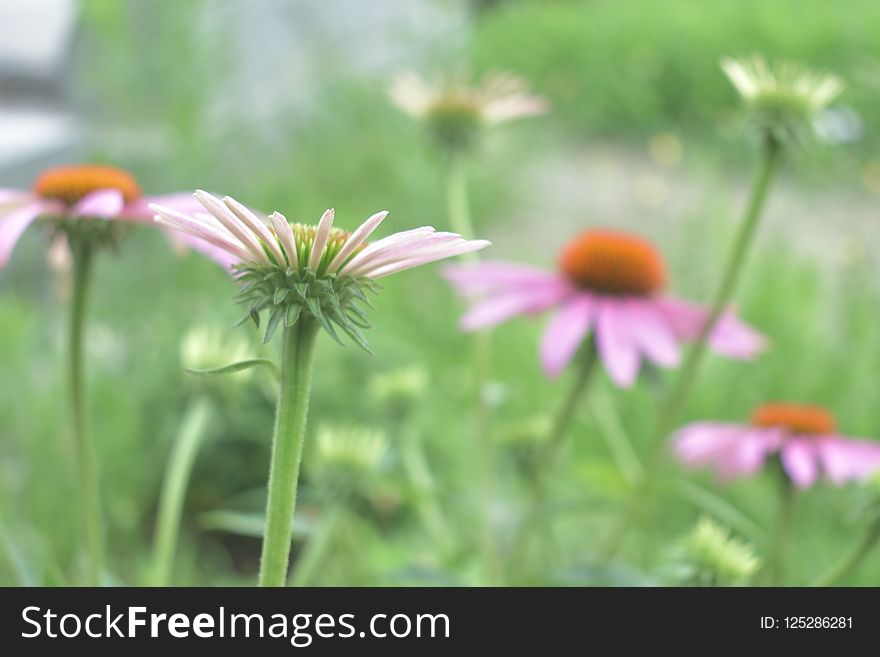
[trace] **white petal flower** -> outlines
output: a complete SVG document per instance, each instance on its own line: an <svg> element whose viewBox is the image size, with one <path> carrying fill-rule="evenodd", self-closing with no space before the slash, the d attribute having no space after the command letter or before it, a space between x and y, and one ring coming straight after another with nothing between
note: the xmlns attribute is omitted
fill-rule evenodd
<svg viewBox="0 0 880 657"><path fill-rule="evenodd" d="M421 227L392 235L372 243L366 241L388 215L385 211L374 214L352 233L333 226L334 214L332 209L326 211L317 226L289 223L278 211L270 215L268 224L250 209L229 197L221 200L199 189L194 195L208 212L189 215L155 204L151 205L156 221L205 241L227 253L242 285L242 299L250 304L249 315L259 324L259 312L268 309L270 316L266 336L267 340L283 318L287 327L296 322L302 312L313 315L334 338L334 323L365 347L365 342L358 328L367 328L364 312L355 304L365 298L360 288L373 288L372 280L428 263L484 248L491 243L484 240L466 240L456 233L439 232L431 227Z"/></svg>

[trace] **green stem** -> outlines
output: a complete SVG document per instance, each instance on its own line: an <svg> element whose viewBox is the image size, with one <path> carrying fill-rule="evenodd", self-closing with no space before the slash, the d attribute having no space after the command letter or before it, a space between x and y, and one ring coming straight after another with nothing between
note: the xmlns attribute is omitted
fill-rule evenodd
<svg viewBox="0 0 880 657"><path fill-rule="evenodd" d="M86 418L83 354L86 309L89 299L93 265L93 252L88 244L74 242L72 246L73 265L69 333L69 383L71 411L71 425L75 448L80 488L82 518L84 538L88 553L89 564L87 584L93 586L101 585L104 566L103 533L96 452Z"/></svg>
<svg viewBox="0 0 880 657"><path fill-rule="evenodd" d="M151 575L151 585L156 586L168 586L171 578L183 506L194 461L206 431L210 414L210 401L206 398L198 398L188 408L181 423L178 435L169 457L161 489L156 531L154 539Z"/></svg>
<svg viewBox="0 0 880 657"><path fill-rule="evenodd" d="M819 577L813 582L812 586L821 587L834 586L856 571L866 557L880 540L880 514L878 514L870 525L867 531L860 541L856 544L851 552L828 571Z"/></svg>
<svg viewBox="0 0 880 657"><path fill-rule="evenodd" d="M471 216L467 180L467 163L463 154L451 153L448 160L447 185L447 203L449 223L452 230L467 239L474 239L474 231ZM480 258L477 252L472 252L464 256L474 262Z"/></svg>
<svg viewBox="0 0 880 657"><path fill-rule="evenodd" d="M547 489L547 478L551 472L551 466L555 459L574 415L576 409L586 391L597 360L597 355L594 345L585 345L579 361L579 366L572 386L551 427L550 433L541 445L535 459L530 498L526 514L512 545L507 571L512 575L511 571L518 567L526 552L531 538L542 516L541 512Z"/></svg>
<svg viewBox="0 0 880 657"><path fill-rule="evenodd" d="M296 587L309 586L317 569L323 560L331 543L333 537L345 510L343 505L337 504L332 507L322 518L316 530L307 543L301 555L295 563L294 568L289 584Z"/></svg>
<svg viewBox="0 0 880 657"><path fill-rule="evenodd" d="M259 586L284 586L287 575L297 488L311 387L311 381L316 342L319 326L312 317L302 317L295 325L284 330L281 366L282 374L273 440L269 475L265 530L261 554Z"/></svg>
<svg viewBox="0 0 880 657"><path fill-rule="evenodd" d="M769 137L764 142L763 156L739 230L727 260L720 283L713 298L708 316L695 339L676 378L669 395L661 409L655 428L648 445L644 476L634 490L632 501L611 531L600 550L600 560L613 558L629 531L638 518L649 494L653 481L662 462L663 446L683 409L703 358L707 349L709 338L726 309L731 299L742 271L744 262L761 217L769 188L779 164L782 152L781 144Z"/></svg>
<svg viewBox="0 0 880 657"><path fill-rule="evenodd" d="M796 490L782 469L780 464L780 473L781 485L779 509L773 541L770 549L766 575L767 585L772 586L780 586L784 580L785 570L785 557L790 539Z"/></svg>

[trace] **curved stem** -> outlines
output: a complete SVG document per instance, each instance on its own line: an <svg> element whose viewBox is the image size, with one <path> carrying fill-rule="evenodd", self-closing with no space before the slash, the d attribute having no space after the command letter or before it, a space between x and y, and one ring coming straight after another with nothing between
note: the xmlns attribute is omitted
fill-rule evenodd
<svg viewBox="0 0 880 657"><path fill-rule="evenodd" d="M634 491L632 501L609 534L600 550L600 559L607 560L615 555L631 527L639 516L657 472L662 462L663 446L667 437L674 427L687 399L708 345L709 338L729 304L742 271L744 262L762 214L770 184L778 167L782 152L782 146L769 136L764 143L763 156L739 230L727 260L720 283L713 298L708 315L693 343L678 374L667 399L662 407L648 446L644 475Z"/></svg>
<svg viewBox="0 0 880 657"><path fill-rule="evenodd" d="M341 504L336 504L323 516L316 530L307 543L301 555L296 562L289 582L290 586L302 587L310 585L316 570L324 559L340 521L344 515L345 507Z"/></svg>
<svg viewBox="0 0 880 657"><path fill-rule="evenodd" d="M93 253L89 244L73 242L72 247L73 264L69 332L69 389L71 409L71 425L74 441L80 489L83 530L89 558L88 585L98 586L102 579L104 564L103 533L96 453L86 418L83 348L86 309L89 299L93 265Z"/></svg>
<svg viewBox="0 0 880 657"><path fill-rule="evenodd" d="M210 401L206 398L198 398L188 408L181 423L178 435L169 457L161 489L156 531L154 539L151 575L151 585L156 586L168 586L172 572L182 511L193 464L206 431L210 413Z"/></svg>
<svg viewBox="0 0 880 657"><path fill-rule="evenodd" d="M880 513L870 525L866 533L849 554L829 570L814 581L811 586L821 587L834 586L857 570L866 557L880 540Z"/></svg>
<svg viewBox="0 0 880 657"><path fill-rule="evenodd" d="M510 553L508 570L516 569L527 550L529 541L541 517L541 509L546 495L547 479L554 461L579 403L586 391L597 360L597 354L594 346L590 344L585 346L579 362L579 368L568 395L558 413L547 437L542 443L534 462L534 474L532 479L531 496L525 517L514 540Z"/></svg>
<svg viewBox="0 0 880 657"><path fill-rule="evenodd" d="M282 375L273 440L268 486L266 521L261 555L259 581L259 586L283 586L287 575L298 480L310 393L315 347L319 325L312 317L302 317L295 325L284 329L281 367Z"/></svg>

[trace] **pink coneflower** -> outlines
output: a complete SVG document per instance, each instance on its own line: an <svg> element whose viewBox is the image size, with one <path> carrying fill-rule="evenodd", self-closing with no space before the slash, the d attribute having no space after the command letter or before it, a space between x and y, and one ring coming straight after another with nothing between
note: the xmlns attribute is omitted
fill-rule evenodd
<svg viewBox="0 0 880 657"><path fill-rule="evenodd" d="M694 304L662 294L666 281L665 264L656 249L646 240L620 232L608 230L587 230L567 244L560 254L558 271L550 272L516 264L494 262L446 267L445 275L459 291L474 302L460 323L464 330L471 331L495 325L518 315L532 315L558 307L543 336L540 351L542 366L549 376L556 376L562 372L586 338L592 333L600 356L613 381L624 388L632 385L637 377L642 357L661 367L675 367L680 362L680 343L696 338L709 312ZM710 346L717 352L733 358L749 359L763 348L763 337L727 312L717 324L710 337Z"/></svg>
<svg viewBox="0 0 880 657"><path fill-rule="evenodd" d="M101 165L71 165L47 169L36 180L31 190L0 188L0 268L5 266L19 238L30 224L39 218L56 222L56 227L63 229L72 220L121 220L137 223L151 223L152 215L148 204L155 202L185 211L193 208L194 202L188 194L145 197L134 177L123 169ZM223 254L211 245L200 240L186 238L186 244L216 259ZM228 264L228 258L220 257L221 264Z"/></svg>
<svg viewBox="0 0 880 657"><path fill-rule="evenodd" d="M194 195L207 211L190 216L157 204L152 205L156 220L207 242L227 253L245 289L244 298L250 304L249 312L256 322L262 309L270 312L269 329L273 330L282 319L285 326L293 326L303 309L313 315L335 337L330 323L337 325L363 345L357 326L364 327L363 317L350 315L356 300L362 297L361 287L376 279L428 263L481 249L491 244L484 240L466 240L457 234L437 231L431 227L422 227L394 234L372 243L366 241L387 215L385 211L374 214L352 233L333 226L334 212L331 208L323 214L317 226L290 224L282 214L275 212L269 216L269 225L247 208L230 197L217 198L199 189Z"/></svg>
<svg viewBox="0 0 880 657"><path fill-rule="evenodd" d="M758 471L770 455L778 454L785 472L797 487L805 488L814 484L822 473L835 485L867 477L880 468L880 443L848 438L838 433L834 417L824 408L812 405L785 403L767 403L757 408L753 413L749 424L702 422L689 425L680 430L674 440L674 450L677 457L687 467L709 466L715 469L721 479L726 480L752 474Z"/></svg>

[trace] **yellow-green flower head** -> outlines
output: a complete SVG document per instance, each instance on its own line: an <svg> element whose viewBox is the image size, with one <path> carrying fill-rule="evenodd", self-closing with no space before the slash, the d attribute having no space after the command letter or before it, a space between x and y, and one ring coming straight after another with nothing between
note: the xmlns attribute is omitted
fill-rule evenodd
<svg viewBox="0 0 880 657"><path fill-rule="evenodd" d="M753 546L731 535L730 531L708 518L700 518L697 526L685 543L686 554L692 569L691 582L704 585L719 586L733 586L747 584L759 569L761 562L755 553Z"/></svg>
<svg viewBox="0 0 880 657"><path fill-rule="evenodd" d="M744 101L758 128L766 136L781 142L794 140L799 141L812 132L814 121L818 113L829 105L844 90L844 83L836 76L827 72L815 71L793 63L783 63L772 67L761 57L756 56L748 59L723 58L721 62L721 67Z"/></svg>
<svg viewBox="0 0 880 657"><path fill-rule="evenodd" d="M252 349L247 340L237 335L230 335L228 331L217 326L194 326L184 335L180 347L180 356L182 365L187 369L198 370L212 370L251 358ZM234 378L241 381L250 378L253 370L246 369L231 374Z"/></svg>
<svg viewBox="0 0 880 657"><path fill-rule="evenodd" d="M390 86L389 95L393 103L405 112L425 122L433 136L440 145L450 150L460 150L472 146L482 128L489 127L518 118L536 115L546 112L548 105L545 99L529 93L528 86L522 78L506 73L491 73L476 82L464 76L444 76L431 83L412 71L408 71L398 75Z"/></svg>
<svg viewBox="0 0 880 657"><path fill-rule="evenodd" d="M316 437L312 460L314 481L325 495L336 498L349 499L353 497L366 497L388 451L388 439L383 432L368 427L356 426L331 426L325 425L319 429Z"/></svg>

